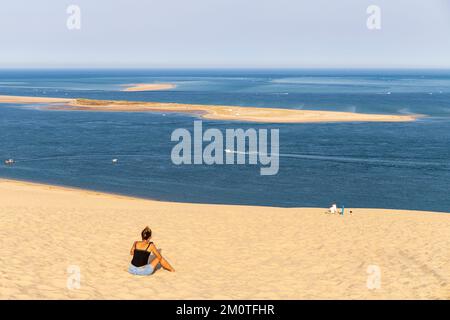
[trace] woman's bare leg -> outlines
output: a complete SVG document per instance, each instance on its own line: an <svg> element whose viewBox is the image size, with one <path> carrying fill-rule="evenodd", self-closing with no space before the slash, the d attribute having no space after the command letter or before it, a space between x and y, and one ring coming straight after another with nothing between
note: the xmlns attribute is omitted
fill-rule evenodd
<svg viewBox="0 0 450 320"><path fill-rule="evenodd" d="M161 267L168 271L174 272L175 271L173 267L169 264L167 260L165 259L160 255L159 257L155 256L156 257L152 260L151 264L154 270L156 270L157 265L161 263Z"/></svg>

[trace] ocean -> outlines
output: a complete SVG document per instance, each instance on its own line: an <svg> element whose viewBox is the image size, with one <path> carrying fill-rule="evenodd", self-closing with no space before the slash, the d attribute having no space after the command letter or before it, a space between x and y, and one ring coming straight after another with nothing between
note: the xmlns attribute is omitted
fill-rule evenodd
<svg viewBox="0 0 450 320"><path fill-rule="evenodd" d="M11 95L90 98L97 99L170 102L358 112L392 114L424 114L424 118L408 123L338 123L272 124L203 120L203 128L280 129L280 162L278 175L261 177L259 165L174 165L169 157L175 143L170 140L171 132L178 128L192 129L196 116L170 113L58 111L43 110L34 105L0 104L0 177L69 186L161 200L188 202L291 207L328 207L333 200L349 209L358 207L426 210L450 212L450 71L416 70L184 70L0 70L0 95ZM169 82L177 85L176 89L164 91L120 92L124 84ZM3 160L10 158L17 160L13 166L3 165ZM113 157L118 159L118 164L112 164Z"/></svg>

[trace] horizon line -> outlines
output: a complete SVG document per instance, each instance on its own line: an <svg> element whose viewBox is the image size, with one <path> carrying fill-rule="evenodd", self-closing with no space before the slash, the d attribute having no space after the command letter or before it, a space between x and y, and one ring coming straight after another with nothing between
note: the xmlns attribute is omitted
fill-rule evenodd
<svg viewBox="0 0 450 320"><path fill-rule="evenodd" d="M442 71L450 71L450 66L434 67L415 66L403 67L365 67L335 66L331 67L327 66L302 67L296 66L288 66L278 67L274 66L270 67L262 66L247 66L249 67L239 66L173 66L154 67L146 66L126 66L122 67L112 66L70 66L66 67L56 66L26 66L16 67L18 66L8 67L0 66L0 70L351 70L360 71L369 70L367 71L376 70L397 70L401 71L405 70L419 70Z"/></svg>

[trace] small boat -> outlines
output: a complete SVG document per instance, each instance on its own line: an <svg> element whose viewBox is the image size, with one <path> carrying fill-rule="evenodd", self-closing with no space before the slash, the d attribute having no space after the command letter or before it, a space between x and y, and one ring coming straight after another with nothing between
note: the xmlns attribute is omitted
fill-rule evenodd
<svg viewBox="0 0 450 320"><path fill-rule="evenodd" d="M12 159L8 159L4 161L5 165L12 165L16 162Z"/></svg>
<svg viewBox="0 0 450 320"><path fill-rule="evenodd" d="M112 159L112 163L114 164L118 163L118 159Z"/></svg>

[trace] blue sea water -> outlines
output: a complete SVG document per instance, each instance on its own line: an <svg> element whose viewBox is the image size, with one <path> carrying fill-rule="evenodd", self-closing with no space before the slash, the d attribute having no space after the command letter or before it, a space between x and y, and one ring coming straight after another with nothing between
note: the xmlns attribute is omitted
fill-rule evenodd
<svg viewBox="0 0 450 320"><path fill-rule="evenodd" d="M33 106L0 104L0 159L15 158L15 166L0 165L0 177L4 177L78 187L162 200L292 207L301 206L326 207L334 200L347 207L372 207L429 210L450 212L450 72L417 70L118 70L0 70L0 95L12 95L112 99L248 106L396 114L418 113L427 116L415 122L405 123L262 124L203 120L204 129L213 128L280 128L280 169L276 176L260 176L259 166L245 165L173 165L169 154L175 143L170 141L170 134L178 127L192 130L194 115L151 113L114 113L42 110ZM144 92L121 92L122 84L171 82L178 86L173 90ZM113 158L120 159L117 165L110 163Z"/></svg>

